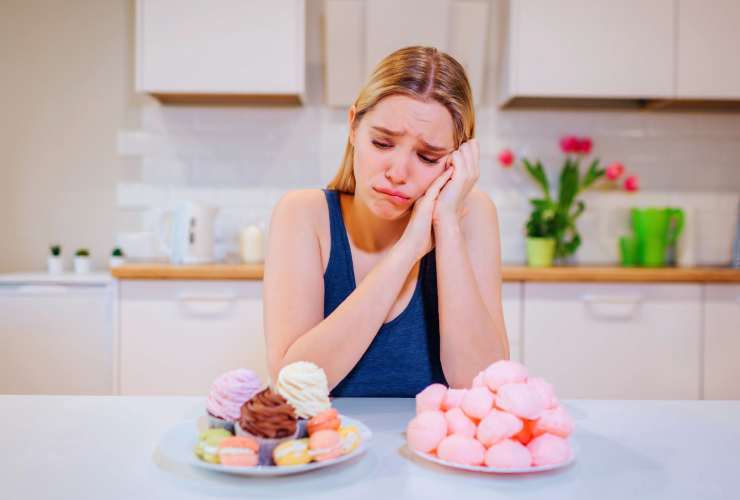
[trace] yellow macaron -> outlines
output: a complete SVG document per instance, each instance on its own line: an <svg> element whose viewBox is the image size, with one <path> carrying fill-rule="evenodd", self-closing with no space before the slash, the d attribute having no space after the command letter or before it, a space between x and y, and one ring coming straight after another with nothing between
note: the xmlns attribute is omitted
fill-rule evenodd
<svg viewBox="0 0 740 500"><path fill-rule="evenodd" d="M277 466L289 466L307 464L313 459L309 453L309 438L304 439L292 440L284 442L277 446L273 451L273 458Z"/></svg>
<svg viewBox="0 0 740 500"><path fill-rule="evenodd" d="M348 454L358 448L362 440L359 430L354 426L353 425L340 427L338 431L340 435L342 454Z"/></svg>

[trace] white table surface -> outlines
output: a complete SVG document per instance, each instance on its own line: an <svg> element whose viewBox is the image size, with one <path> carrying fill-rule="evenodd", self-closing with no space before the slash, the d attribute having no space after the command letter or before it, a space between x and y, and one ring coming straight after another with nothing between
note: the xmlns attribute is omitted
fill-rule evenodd
<svg viewBox="0 0 740 500"><path fill-rule="evenodd" d="M403 432L415 405L410 399L338 399L333 403L343 413L360 419L375 432L369 451L354 461L300 475L272 478L251 478L215 473L167 461L156 451L160 438L173 424L200 415L206 398L176 397L0 396L1 429L0 484L3 498L43 499L50 498L147 498L170 499L213 498L267 498L271 499L316 498L344 500L414 498L477 499L518 498L575 499L740 499L740 401L619 401L573 400L564 402L577 423L573 441L578 453L575 464L559 471L517 476L491 475L453 470L425 462L406 451Z"/></svg>

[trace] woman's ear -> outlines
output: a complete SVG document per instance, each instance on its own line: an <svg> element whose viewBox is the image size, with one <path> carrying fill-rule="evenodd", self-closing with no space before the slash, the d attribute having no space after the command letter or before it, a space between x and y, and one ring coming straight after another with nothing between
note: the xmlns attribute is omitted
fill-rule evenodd
<svg viewBox="0 0 740 500"><path fill-rule="evenodd" d="M355 127L356 111L356 107L353 105L349 108L348 113L349 137L350 144L354 147L355 139Z"/></svg>

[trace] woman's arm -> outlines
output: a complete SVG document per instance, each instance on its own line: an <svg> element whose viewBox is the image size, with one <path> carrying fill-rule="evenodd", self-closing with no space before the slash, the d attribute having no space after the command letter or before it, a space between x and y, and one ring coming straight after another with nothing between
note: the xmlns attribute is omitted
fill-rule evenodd
<svg viewBox="0 0 740 500"><path fill-rule="evenodd" d="M264 278L264 319L269 372L275 381L281 366L297 361L311 361L322 367L326 373L331 388L337 385L358 362L381 327L415 263L431 246L431 219L437 194L450 176L446 175L440 177L414 207L414 212L403 236L358 285L355 289L327 318L323 318L323 270L315 222L327 206L310 199L316 192L307 191L290 193L275 208L271 224Z"/></svg>
<svg viewBox="0 0 740 500"><path fill-rule="evenodd" d="M435 221L434 230L435 235L440 327L440 356L446 378L451 387L468 387L477 373L493 362L510 357L501 301L501 270L498 220L494 204L486 194L476 190L469 193L467 205L468 212L461 223L459 217Z"/></svg>

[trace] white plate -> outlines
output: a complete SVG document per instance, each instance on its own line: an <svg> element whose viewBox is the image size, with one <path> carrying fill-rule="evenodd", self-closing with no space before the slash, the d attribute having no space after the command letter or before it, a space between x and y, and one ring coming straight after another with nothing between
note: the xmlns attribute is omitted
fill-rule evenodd
<svg viewBox="0 0 740 500"><path fill-rule="evenodd" d="M198 440L197 419L187 420L176 425L165 434L159 444L159 449L163 456L175 462L187 464L204 469L233 474L248 476L279 476L300 473L331 466L347 461L365 452L372 437L372 433L368 427L358 420L340 414L342 425L352 425L356 426L363 440L357 449L350 453L331 460L293 466L261 466L249 467L227 466L205 462L197 458L193 452Z"/></svg>
<svg viewBox="0 0 740 500"><path fill-rule="evenodd" d="M500 474L517 474L541 472L563 468L568 466L575 461L575 451L571 445L571 457L565 462L557 464L519 468L506 468L479 466L464 465L443 460L435 456L414 450L411 450L413 453L425 460L445 466L457 469L478 472Z"/></svg>

